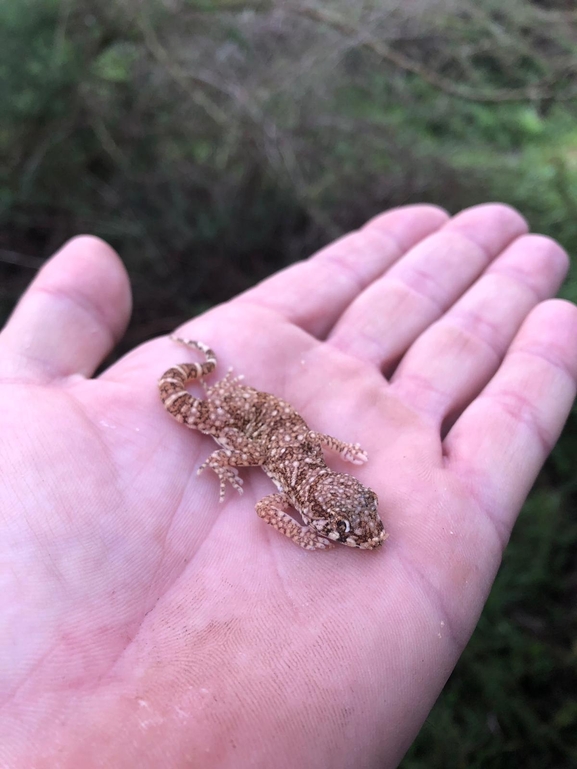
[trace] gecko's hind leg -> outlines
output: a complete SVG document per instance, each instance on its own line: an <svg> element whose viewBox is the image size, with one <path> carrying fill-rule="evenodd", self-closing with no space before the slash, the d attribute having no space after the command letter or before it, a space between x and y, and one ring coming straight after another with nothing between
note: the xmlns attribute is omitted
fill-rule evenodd
<svg viewBox="0 0 577 769"><path fill-rule="evenodd" d="M358 443L352 444L343 442L329 435L311 431L309 434L310 439L318 441L322 446L338 454L346 461L357 465L364 464L368 459L368 454L361 447Z"/></svg>

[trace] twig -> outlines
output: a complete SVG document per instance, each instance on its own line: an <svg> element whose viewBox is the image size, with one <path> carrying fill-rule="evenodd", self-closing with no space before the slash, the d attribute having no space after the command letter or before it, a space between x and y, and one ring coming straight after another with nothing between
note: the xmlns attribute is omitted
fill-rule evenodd
<svg viewBox="0 0 577 769"><path fill-rule="evenodd" d="M6 263L23 267L34 270L39 270L45 262L45 260L41 258L22 254L14 251L4 249L0 249L0 262Z"/></svg>
<svg viewBox="0 0 577 769"><path fill-rule="evenodd" d="M174 64L165 48L161 44L154 30L142 16L137 22L142 32L146 46L151 53L188 95L195 104L200 107L220 126L226 125L228 118L227 114L200 88L191 88L190 83L198 80L194 74L186 72Z"/></svg>
<svg viewBox="0 0 577 769"><path fill-rule="evenodd" d="M384 42L373 39L361 40L361 45L403 70L411 72L430 84L448 94L468 101L492 103L548 99L569 100L577 97L577 89L574 85L559 93L554 87L549 87L549 83L554 82L554 77L551 75L534 84L521 88L482 90L454 82L437 73L429 71L426 67L402 53L393 49ZM294 14L329 26L345 35L358 35L358 30L341 18L320 8L302 7L287 7Z"/></svg>

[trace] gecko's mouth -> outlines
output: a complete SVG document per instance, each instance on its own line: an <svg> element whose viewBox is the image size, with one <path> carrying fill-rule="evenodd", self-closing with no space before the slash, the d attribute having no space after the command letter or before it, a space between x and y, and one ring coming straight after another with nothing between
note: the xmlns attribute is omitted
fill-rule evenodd
<svg viewBox="0 0 577 769"><path fill-rule="evenodd" d="M384 541L389 535L383 532L383 536L369 541L361 544L358 547L361 549L375 549L381 547Z"/></svg>
<svg viewBox="0 0 577 769"><path fill-rule="evenodd" d="M357 541L350 537L345 540L341 540L342 544L351 547L355 547L361 549L375 549L381 546L388 537L388 532L387 534L383 528L379 533L379 534L367 540L361 542Z"/></svg>

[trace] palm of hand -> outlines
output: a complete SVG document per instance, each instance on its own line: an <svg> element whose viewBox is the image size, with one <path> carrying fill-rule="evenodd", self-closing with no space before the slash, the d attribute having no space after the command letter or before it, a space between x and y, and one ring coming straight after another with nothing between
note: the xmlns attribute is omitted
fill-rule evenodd
<svg viewBox="0 0 577 769"><path fill-rule="evenodd" d="M280 395L297 407L312 427L367 448L370 462L353 473L378 493L382 518L391 535L383 549L368 553L339 548L325 553L303 552L256 517L254 503L273 489L260 470L240 470L245 482L243 498L228 488L225 504L218 505L218 480L207 473L198 480L194 471L215 446L211 441L174 423L162 408L156 387L157 376L189 355L164 338L141 346L94 381L74 373L56 382L37 376L13 382L16 362L4 369L2 468L8 481L2 492L7 571L1 613L13 652L2 674L5 718L0 727L0 759L33 756L39 767L64 756L70 766L93 766L95 740L99 759L116 766L144 765L241 765L248 755L260 766L370 766L380 758L394 765L410 743L474 627L518 508L565 417L574 389L575 349L567 342L577 322L573 307L551 302L534 310L516 340L518 355L510 355L482 398L470 403L491 377L532 304L519 298L509 303L503 339L492 341L485 363L471 328L461 334L430 323L431 297L424 297L420 328L395 327L377 353L371 329L379 306L401 306L393 265L387 284L382 264L363 292L342 281L331 306L331 291L294 306L290 293L302 289L302 266L197 320L185 332L212 345L221 360L217 378L231 364L254 387ZM533 272L544 298L555 291L566 264L559 249L546 240L524 237L523 249L535 251ZM443 224L438 211L426 208L390 213L378 226L416 229L414 242ZM468 212L473 224L482 229L491 217L503 230L493 257L523 230L519 219L506 209L491 207ZM450 321L496 310L483 293L483 278L471 289ZM6 358L15 350L28 320L25 302L4 333ZM352 249L350 240L305 268L351 269L335 260ZM542 353L555 336L555 361L547 365ZM495 262L520 261L513 246ZM404 355L389 384L380 372L394 369ZM24 732L13 727L26 712ZM440 433L457 419L443 443Z"/></svg>

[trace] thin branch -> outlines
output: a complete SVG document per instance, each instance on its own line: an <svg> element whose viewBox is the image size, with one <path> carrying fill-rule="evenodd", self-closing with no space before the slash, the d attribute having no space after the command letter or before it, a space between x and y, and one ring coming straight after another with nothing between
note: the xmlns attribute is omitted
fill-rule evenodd
<svg viewBox="0 0 577 769"><path fill-rule="evenodd" d="M555 88L548 85L556 82L558 75L551 75L534 84L521 88L482 90L454 82L437 73L429 71L426 67L402 53L395 50L385 43L374 39L361 40L361 45L401 69L412 73L442 91L458 98L474 102L497 103L545 99L568 100L577 97L577 89L574 85L561 92L557 92ZM323 23L345 35L358 35L358 30L343 19L320 8L302 7L295 7L287 9L294 14L313 21Z"/></svg>
<svg viewBox="0 0 577 769"><path fill-rule="evenodd" d="M573 23L577 22L577 10L562 10L541 8L534 6L531 11L539 18L543 21L546 21L554 23Z"/></svg>
<svg viewBox="0 0 577 769"><path fill-rule="evenodd" d="M203 3L195 7L194 4L190 10L192 13L205 15L208 13L242 13L248 11L259 12L271 10L276 6L269 0L253 0L253 2L246 2L246 0L220 0L214 7L210 7Z"/></svg>
<svg viewBox="0 0 577 769"><path fill-rule="evenodd" d="M224 127L228 121L228 115L200 88L191 88L191 84L198 80L195 75L184 71L174 64L165 48L161 44L155 32L146 20L142 17L137 21L142 32L146 46L151 53L188 95L195 104L203 109L215 123Z"/></svg>
<svg viewBox="0 0 577 769"><path fill-rule="evenodd" d="M45 262L45 260L41 258L22 254L21 253L5 249L0 249L0 262L14 265L34 270L39 270Z"/></svg>
<svg viewBox="0 0 577 769"><path fill-rule="evenodd" d="M72 4L71 0L62 0L59 12L58 21L54 35L52 65L56 67L60 66L63 62L63 54L66 38L67 28L72 9Z"/></svg>
<svg viewBox="0 0 577 769"><path fill-rule="evenodd" d="M467 0L467 13L484 27L493 40L490 43L491 48L502 59L515 52L519 55L531 57L545 68L551 64L551 60L541 54L537 46L530 46L521 34L516 35L505 29L504 25L496 23L487 9L478 6L474 0ZM517 20L514 13L508 19L512 23ZM549 72L549 76L554 76L553 72Z"/></svg>

